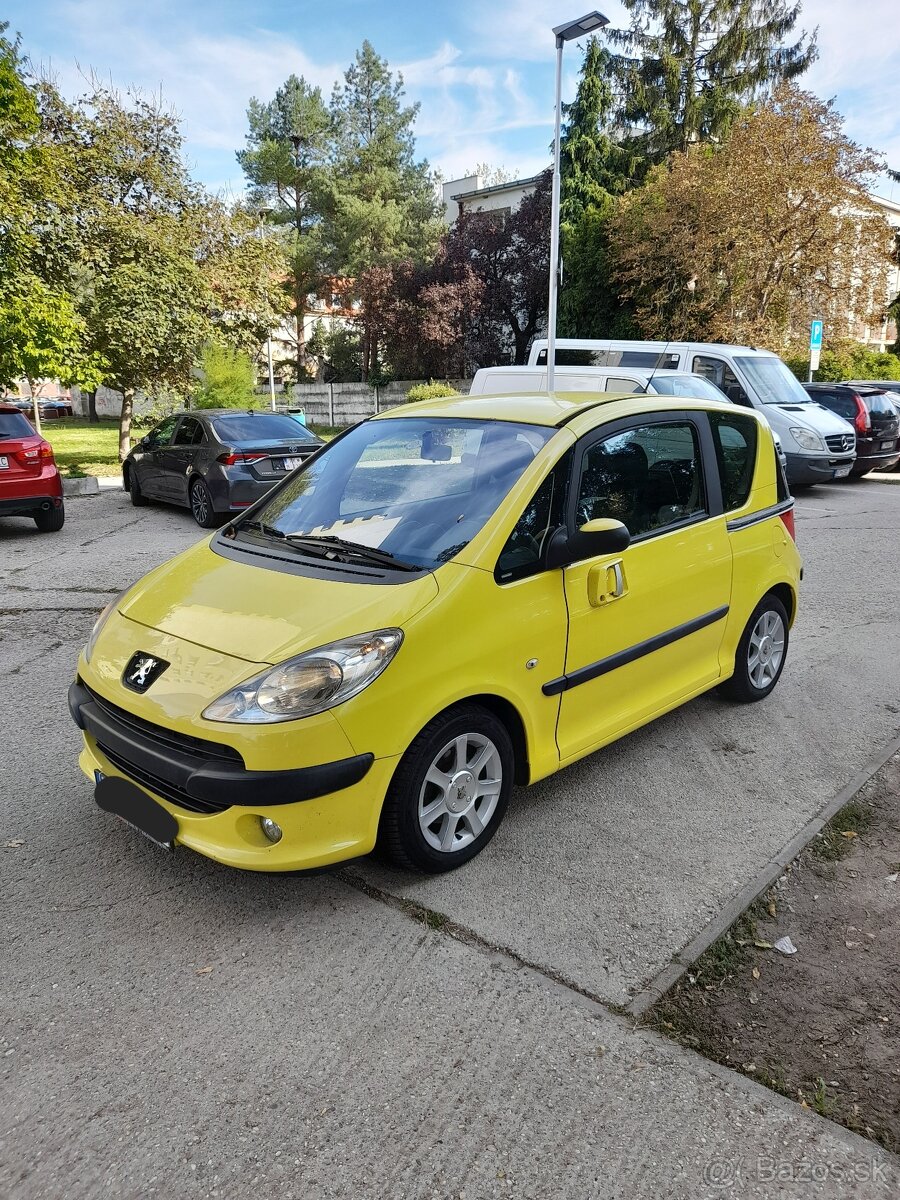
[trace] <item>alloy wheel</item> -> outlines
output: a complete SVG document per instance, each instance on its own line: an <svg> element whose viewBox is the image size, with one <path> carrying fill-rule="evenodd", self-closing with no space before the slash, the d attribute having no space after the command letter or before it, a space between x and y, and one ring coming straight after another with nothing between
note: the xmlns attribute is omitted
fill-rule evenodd
<svg viewBox="0 0 900 1200"><path fill-rule="evenodd" d="M426 843L434 850L447 854L463 849L480 836L492 819L497 808L503 782L503 768L500 753L494 742L482 734L470 732L458 736L446 743L433 760L420 790L418 805L419 826Z"/></svg>
<svg viewBox="0 0 900 1200"><path fill-rule="evenodd" d="M778 675L785 649L785 628L781 616L776 612L769 610L761 614L750 635L748 650L748 673L753 686L761 690L767 688Z"/></svg>
<svg viewBox="0 0 900 1200"><path fill-rule="evenodd" d="M191 491L191 507L194 517L198 524L203 525L209 517L209 505L206 490L203 485L198 483L194 485Z"/></svg>

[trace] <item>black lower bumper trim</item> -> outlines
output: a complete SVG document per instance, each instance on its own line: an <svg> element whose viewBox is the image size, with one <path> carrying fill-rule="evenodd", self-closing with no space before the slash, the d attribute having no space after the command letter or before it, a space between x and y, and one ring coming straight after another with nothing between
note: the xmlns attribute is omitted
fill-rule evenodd
<svg viewBox="0 0 900 1200"><path fill-rule="evenodd" d="M208 813L221 812L232 806L271 806L308 801L349 787L364 779L375 757L370 753L309 767L282 771L247 771L237 755L234 762L215 751L227 749L211 745L208 753L200 739L184 738L184 748L177 747L178 733L142 722L140 726L127 720L127 712L118 717L115 707L95 697L79 680L69 687L68 704L73 719L80 729L90 734L110 761L133 779L173 803L191 811Z"/></svg>
<svg viewBox="0 0 900 1200"><path fill-rule="evenodd" d="M0 499L0 515L4 516L25 515L29 516L41 510L49 510L53 508L59 508L63 502L62 497L42 495L38 496L29 496L13 499Z"/></svg>

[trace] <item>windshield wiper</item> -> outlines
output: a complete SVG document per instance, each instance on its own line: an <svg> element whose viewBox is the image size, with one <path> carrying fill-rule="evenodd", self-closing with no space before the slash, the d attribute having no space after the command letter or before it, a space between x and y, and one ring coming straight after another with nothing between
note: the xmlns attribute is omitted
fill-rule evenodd
<svg viewBox="0 0 900 1200"><path fill-rule="evenodd" d="M286 535L280 530L275 527L259 521L254 520L242 523L238 528L244 530L249 530L261 532L266 536L274 539L283 540Z"/></svg>
<svg viewBox="0 0 900 1200"><path fill-rule="evenodd" d="M330 550L403 571L419 571L421 567L397 558L390 552L330 535L282 534L285 540L292 545L320 553Z"/></svg>

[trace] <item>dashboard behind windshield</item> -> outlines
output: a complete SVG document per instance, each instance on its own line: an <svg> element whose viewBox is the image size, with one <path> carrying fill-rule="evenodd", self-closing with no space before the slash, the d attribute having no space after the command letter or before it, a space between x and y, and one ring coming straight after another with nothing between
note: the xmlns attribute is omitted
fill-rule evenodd
<svg viewBox="0 0 900 1200"><path fill-rule="evenodd" d="M378 550L406 563L430 570L456 556L480 530L518 478L555 431L544 427L510 422L405 417L366 422L345 434L294 474L246 524L272 539L287 542L298 539L333 539Z"/></svg>

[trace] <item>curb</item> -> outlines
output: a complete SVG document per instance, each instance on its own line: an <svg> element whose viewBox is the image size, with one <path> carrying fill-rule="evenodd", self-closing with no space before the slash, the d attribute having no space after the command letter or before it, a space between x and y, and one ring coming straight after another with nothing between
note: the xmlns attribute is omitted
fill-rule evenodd
<svg viewBox="0 0 900 1200"><path fill-rule="evenodd" d="M674 956L672 961L635 995L623 1011L636 1018L646 1013L716 940L727 931L744 911L778 879L785 869L821 830L825 825L900 749L900 734L877 750L850 780L815 817L810 820L780 851L763 866L756 876L729 901L714 920Z"/></svg>
<svg viewBox="0 0 900 1200"><path fill-rule="evenodd" d="M73 478L62 476L63 493L65 497L93 496L99 494L100 488L98 478L91 476Z"/></svg>

